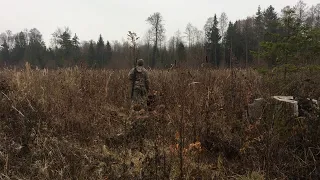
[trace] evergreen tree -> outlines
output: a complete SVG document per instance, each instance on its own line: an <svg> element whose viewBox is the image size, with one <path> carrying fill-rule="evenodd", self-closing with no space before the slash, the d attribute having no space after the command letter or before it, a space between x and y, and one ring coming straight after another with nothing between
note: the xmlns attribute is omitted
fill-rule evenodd
<svg viewBox="0 0 320 180"><path fill-rule="evenodd" d="M92 40L91 39L88 51L88 56L87 60L89 67L96 67L96 61L95 59L96 55L94 45Z"/></svg>
<svg viewBox="0 0 320 180"><path fill-rule="evenodd" d="M278 37L279 37L277 33L279 33L278 27L279 28L278 18L277 14L274 9L273 6L270 5L264 12L264 20L265 30L264 41L262 47L265 48L269 48L271 47L266 47L267 42L272 43L276 43L274 42L278 41ZM269 54L265 60L268 62L268 65L270 68L276 64L276 56L275 52L273 52ZM265 52L266 49L264 49Z"/></svg>
<svg viewBox="0 0 320 180"><path fill-rule="evenodd" d="M18 63L22 60L23 60L24 54L25 54L25 50L27 45L26 38L25 34L22 32L21 32L15 35L15 43L14 47L12 51L12 59L16 65Z"/></svg>
<svg viewBox="0 0 320 180"><path fill-rule="evenodd" d="M238 66L240 62L245 60L248 55L247 53L246 55L246 48L249 52L248 46L249 40L249 38L246 39L245 28L246 28L244 23L240 21L236 21L233 25L230 21L227 31L226 40L226 48L227 46L226 52L226 56L228 61L229 67L233 67ZM241 62L244 64L247 62ZM246 47L247 44L247 49Z"/></svg>
<svg viewBox="0 0 320 180"><path fill-rule="evenodd" d="M243 28L244 43L245 51L244 55L245 63L246 67L250 66L248 65L253 62L253 58L251 53L249 52L256 49L256 41L254 27L254 19L248 17L247 19L242 22L243 27L242 30Z"/></svg>
<svg viewBox="0 0 320 180"><path fill-rule="evenodd" d="M104 46L104 41L101 35L100 33L100 35L97 43L96 50L96 55L97 65L98 67L102 67L105 63L105 57L104 50L105 52L104 48L105 44Z"/></svg>
<svg viewBox="0 0 320 180"><path fill-rule="evenodd" d="M68 59L70 57L72 50L72 48L71 33L67 28L60 36L60 44L63 51L64 59Z"/></svg>
<svg viewBox="0 0 320 180"><path fill-rule="evenodd" d="M276 65L293 64L299 65L308 63L309 62L315 62L315 58L319 53L319 43L316 43L316 39L320 37L320 32L316 30L312 30L306 26L307 27L301 26L301 22L298 15L296 17L296 12L294 8L287 6L282 11L282 17L280 20L280 28L279 33L273 35L277 38L273 38L271 41L267 41L262 42L263 52L262 50L261 54L265 59L268 63L269 67L272 67Z"/></svg>
<svg viewBox="0 0 320 180"><path fill-rule="evenodd" d="M1 61L6 65L8 65L10 59L9 48L8 44L7 43L5 39L2 45L1 44L1 49L0 53Z"/></svg>
<svg viewBox="0 0 320 180"><path fill-rule="evenodd" d="M56 58L56 62L59 67L66 66L70 66L74 63L72 62L74 58L73 55L73 43L71 37L71 32L69 28L67 27L63 30L59 28L52 34L53 36L53 41L55 45L54 52L55 50Z"/></svg>
<svg viewBox="0 0 320 180"><path fill-rule="evenodd" d="M263 14L264 16L264 22L266 33L264 39L267 41L275 41L274 36L278 31L278 19L277 14L274 9L274 7L270 5L264 12Z"/></svg>
<svg viewBox="0 0 320 180"><path fill-rule="evenodd" d="M105 55L106 53L105 60L105 64L103 65L107 65L107 63L111 61L112 57L112 49L109 41L108 40L106 46L105 51Z"/></svg>
<svg viewBox="0 0 320 180"><path fill-rule="evenodd" d="M292 8L288 6L283 9L282 10L281 26L282 32L282 36L287 37L287 38L296 33L298 24L297 19L295 17L295 10Z"/></svg>
<svg viewBox="0 0 320 180"><path fill-rule="evenodd" d="M41 35L40 31L35 28L32 28L28 33L29 44L28 45L25 52L25 59L31 63L31 65L33 65L38 66L42 68L45 66L46 62L45 55L46 51L46 47L44 42L42 38L42 33Z"/></svg>
<svg viewBox="0 0 320 180"><path fill-rule="evenodd" d="M235 38L236 33L235 31L235 27L233 23L231 22L229 22L229 23L225 38L226 46L225 50L226 52L226 60L227 60L226 64L228 64L230 68L233 66L233 42Z"/></svg>
<svg viewBox="0 0 320 180"><path fill-rule="evenodd" d="M205 27L207 42L206 44L209 56L210 62L217 66L219 66L220 52L220 46L219 42L221 38L220 32L218 28L218 21L216 16L215 14L214 18L210 18L208 19L206 24Z"/></svg>
<svg viewBox="0 0 320 180"><path fill-rule="evenodd" d="M186 59L186 50L184 44L182 42L179 42L178 46L177 44L177 51L178 61L180 65L183 61L184 63Z"/></svg>
<svg viewBox="0 0 320 180"><path fill-rule="evenodd" d="M78 36L77 37L76 33L72 39L72 54L74 62L77 64L81 56L80 48L80 44Z"/></svg>
<svg viewBox="0 0 320 180"><path fill-rule="evenodd" d="M242 62L245 60L246 50L246 38L243 32L244 26L243 28L243 23L239 20L234 23L234 35L232 39L232 45L233 49L232 50L234 57L233 64L238 66L241 64L239 63L245 64L245 62Z"/></svg>
<svg viewBox="0 0 320 180"><path fill-rule="evenodd" d="M264 26L263 17L264 19L262 12L261 13L261 8L259 5L258 10L256 14L255 21L255 27L256 37L255 35L256 39L257 37L256 46L258 50L258 64L260 64L260 44L263 40L264 34Z"/></svg>

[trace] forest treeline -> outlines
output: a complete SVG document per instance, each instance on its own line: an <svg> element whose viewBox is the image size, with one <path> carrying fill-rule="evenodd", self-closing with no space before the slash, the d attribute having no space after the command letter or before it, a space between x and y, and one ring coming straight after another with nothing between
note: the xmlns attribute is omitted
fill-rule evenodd
<svg viewBox="0 0 320 180"><path fill-rule="evenodd" d="M234 22L229 21L226 13L209 17L201 30L189 23L187 24L184 31L177 31L173 37L166 37L165 33L164 18L158 11L145 19L151 27L145 35L138 35L128 30L128 40L110 42L101 36L94 40L81 40L68 27L56 29L52 34L50 46L46 46L40 31L35 28L15 33L9 30L0 34L0 63L2 67L9 66L21 67L27 62L40 68L68 67L78 65L94 68L126 68L131 67L137 58L144 58L148 67L169 67L173 65L180 66L197 67L204 64L216 67L239 67L262 66L272 67L284 64L293 64L297 65L308 64L320 64L320 4L309 6L300 0L294 7L286 6L278 13L272 5L264 8L258 7L256 14Z"/></svg>

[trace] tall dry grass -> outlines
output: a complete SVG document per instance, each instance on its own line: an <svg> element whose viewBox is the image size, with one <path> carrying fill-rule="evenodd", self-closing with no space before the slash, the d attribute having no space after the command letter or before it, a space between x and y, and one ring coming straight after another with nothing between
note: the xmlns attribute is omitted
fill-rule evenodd
<svg viewBox="0 0 320 180"><path fill-rule="evenodd" d="M260 120L250 121L247 116L247 106L254 98L263 97L267 98L271 95L290 95L320 97L318 72L309 72L288 73L284 78L280 72L273 72L263 75L253 70L220 70L198 69L152 70L150 74L152 92L156 91L155 107L148 112L130 112L129 107L130 83L127 77L128 70L95 70L75 68L55 70L33 70L28 67L21 71L7 69L0 72L1 83L0 162L0 177L4 179L20 178L25 179L150 179L190 179L195 178L210 179L243 178L247 174L253 174L262 178L287 178L302 177L309 178L319 177L319 122L319 118L293 119L285 130L274 126L276 119L269 118L276 113L271 110ZM285 133L286 137L278 135Z"/></svg>

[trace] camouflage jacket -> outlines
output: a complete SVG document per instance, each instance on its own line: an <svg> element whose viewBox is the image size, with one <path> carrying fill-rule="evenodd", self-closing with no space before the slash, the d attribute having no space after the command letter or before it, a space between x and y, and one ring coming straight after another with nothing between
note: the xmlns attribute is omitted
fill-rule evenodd
<svg viewBox="0 0 320 180"><path fill-rule="evenodd" d="M128 76L129 76L129 80L133 82L135 78L134 87L135 89L140 88L138 89L143 89L145 88L148 92L149 88L149 79L147 70L145 68L141 67L137 66L139 67L133 68L131 69ZM136 69L136 73L135 71Z"/></svg>

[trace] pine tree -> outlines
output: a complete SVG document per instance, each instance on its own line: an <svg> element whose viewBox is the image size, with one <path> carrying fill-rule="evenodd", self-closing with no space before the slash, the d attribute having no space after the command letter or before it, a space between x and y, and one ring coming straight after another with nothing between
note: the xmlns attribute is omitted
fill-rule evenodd
<svg viewBox="0 0 320 180"><path fill-rule="evenodd" d="M79 39L76 33L72 39L72 46L78 48L80 47L80 44Z"/></svg>
<svg viewBox="0 0 320 180"><path fill-rule="evenodd" d="M292 8L288 6L283 9L282 10L282 16L281 20L282 28L282 36L289 38L292 35L296 32L298 23L297 19L295 17L295 10Z"/></svg>
<svg viewBox="0 0 320 180"><path fill-rule="evenodd" d="M69 58L71 54L72 45L71 36L70 32L66 30L65 30L61 36L60 35L61 40L60 43L62 50L63 50L65 59Z"/></svg>

